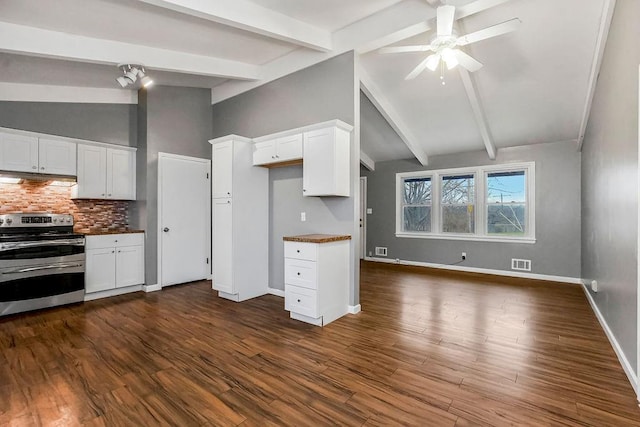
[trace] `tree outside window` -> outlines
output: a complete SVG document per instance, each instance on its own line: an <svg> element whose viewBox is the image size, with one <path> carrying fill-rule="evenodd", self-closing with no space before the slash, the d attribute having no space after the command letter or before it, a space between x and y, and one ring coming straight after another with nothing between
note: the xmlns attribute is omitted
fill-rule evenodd
<svg viewBox="0 0 640 427"><path fill-rule="evenodd" d="M475 199L474 176L473 174L446 176L442 177L441 205L442 209L442 232L449 233L475 233L475 214L474 203Z"/></svg>
<svg viewBox="0 0 640 427"><path fill-rule="evenodd" d="M431 232L431 214L432 194L431 177L421 177L419 178L408 178L403 180L403 204L402 208L403 222L403 231L410 231Z"/></svg>

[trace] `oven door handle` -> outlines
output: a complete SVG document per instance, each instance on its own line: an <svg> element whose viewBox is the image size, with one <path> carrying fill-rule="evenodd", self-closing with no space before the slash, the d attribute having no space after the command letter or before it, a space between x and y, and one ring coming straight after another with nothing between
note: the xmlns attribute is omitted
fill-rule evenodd
<svg viewBox="0 0 640 427"><path fill-rule="evenodd" d="M40 266L26 268L15 270L2 272L3 275L25 273L37 271L54 269L67 268L83 267L83 264L54 264L50 265Z"/></svg>
<svg viewBox="0 0 640 427"><path fill-rule="evenodd" d="M24 242L6 243L0 246L0 250L10 250L28 248L32 247L47 246L84 246L84 242L83 239L75 239L71 240L52 240L29 242Z"/></svg>

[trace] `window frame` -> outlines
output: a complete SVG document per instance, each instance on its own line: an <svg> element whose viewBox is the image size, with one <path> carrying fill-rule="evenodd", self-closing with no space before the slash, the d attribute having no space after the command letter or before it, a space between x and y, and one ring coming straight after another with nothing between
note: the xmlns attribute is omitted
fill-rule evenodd
<svg viewBox="0 0 640 427"><path fill-rule="evenodd" d="M399 199L400 208L399 228L401 232L412 233L416 232L419 233L431 233L433 230L433 215L434 201L433 203L434 195L434 183L431 174L422 174L419 176L406 176L402 178L400 182ZM404 231L404 208L408 206L412 206L416 207L421 206L427 206L431 209L430 218L430 230L432 230L428 232L412 231ZM414 204L404 204L404 184L407 179L422 179L429 180L431 188L431 193L430 202L427 204L422 204L418 205Z"/></svg>
<svg viewBox="0 0 640 427"><path fill-rule="evenodd" d="M535 221L535 162L521 162L496 165L486 165L482 166L396 173L396 237L405 238L416 238L450 240L483 241L514 243L527 243L532 244L536 242ZM526 207L525 220L525 236L502 236L498 234L488 234L487 230L488 210L488 196L487 181L489 173L510 172L517 172L524 171L525 177L525 203ZM442 178L457 175L469 175L474 174L474 209L475 233L458 233L442 232L442 205L441 200ZM430 178L432 191L431 198L431 232L415 232L403 231L403 183L406 178Z"/></svg>
<svg viewBox="0 0 640 427"><path fill-rule="evenodd" d="M439 173L439 183L440 189L438 203L439 201L439 224L438 233L447 236L456 236L460 237L469 236L475 236L477 233L478 215L477 208L478 203L477 188L478 175L475 170L471 170L467 171L462 171L454 173ZM446 232L443 230L444 226L444 206L464 206L465 204L457 203L459 204L443 203L442 200L442 196L445 178L465 177L470 175L472 176L474 192L473 191L472 200L474 223L474 231L469 233L464 233Z"/></svg>

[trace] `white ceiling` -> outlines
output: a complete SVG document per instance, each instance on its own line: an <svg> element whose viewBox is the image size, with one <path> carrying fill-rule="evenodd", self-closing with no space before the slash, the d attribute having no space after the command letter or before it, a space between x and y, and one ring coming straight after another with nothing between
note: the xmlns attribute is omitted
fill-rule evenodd
<svg viewBox="0 0 640 427"><path fill-rule="evenodd" d="M485 65L464 85L457 70L445 71L446 86L440 84L439 72L426 71L411 82L403 79L425 57L426 53L380 55L376 49L387 45L427 44L433 32L435 12L436 0L215 0L0 0L0 84L67 86L121 90L115 82L117 62L143 62L158 84L210 88L215 102L349 50L360 52L364 90L391 126L376 126L370 103L363 108L363 117L362 148L374 162L415 156L424 162L427 156L483 149L499 148L518 145L579 139L599 52L599 36L610 0L448 0L457 7L457 17L478 8L479 12L458 20L459 32L471 32L517 17L523 22L518 31L470 45L466 51ZM390 138L384 133L393 128L401 138ZM472 91L477 94L480 103L469 102Z"/></svg>

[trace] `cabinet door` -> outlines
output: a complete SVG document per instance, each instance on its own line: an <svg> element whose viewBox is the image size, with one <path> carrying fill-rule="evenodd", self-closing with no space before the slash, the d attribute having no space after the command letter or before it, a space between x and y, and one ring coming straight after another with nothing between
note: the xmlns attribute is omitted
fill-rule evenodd
<svg viewBox="0 0 640 427"><path fill-rule="evenodd" d="M106 151L106 197L110 199L127 200L135 200L135 153L127 150L114 149L108 148Z"/></svg>
<svg viewBox="0 0 640 427"><path fill-rule="evenodd" d="M232 246L232 199L215 199L213 205L213 288L227 293L234 293L233 281ZM245 267L250 269L250 266Z"/></svg>
<svg viewBox="0 0 640 427"><path fill-rule="evenodd" d="M213 179L212 186L214 198L227 198L232 196L232 178L233 156L233 141L228 141L217 144L214 144L212 153L213 161Z"/></svg>
<svg viewBox="0 0 640 427"><path fill-rule="evenodd" d="M105 248L101 249L91 249L85 251L86 259L85 288L87 293L102 291L115 288L116 284L116 279L115 275L116 269L116 259L115 248Z"/></svg>
<svg viewBox="0 0 640 427"><path fill-rule="evenodd" d="M335 175L333 156L334 132L333 128L329 128L304 133L304 146L303 151L304 155L303 176L303 196L314 196L331 195L334 187L334 173Z"/></svg>
<svg viewBox="0 0 640 427"><path fill-rule="evenodd" d="M277 142L276 155L278 161L287 161L299 159L302 159L303 155L303 142L302 144L303 134L297 134L281 138L278 138Z"/></svg>
<svg viewBox="0 0 640 427"><path fill-rule="evenodd" d="M106 198L106 148L88 145L79 144L77 148L78 159L77 166L77 192L73 197L80 198Z"/></svg>
<svg viewBox="0 0 640 427"><path fill-rule="evenodd" d="M30 172L34 173L38 172L38 139L34 137L8 134L0 134L0 170L24 172Z"/></svg>
<svg viewBox="0 0 640 427"><path fill-rule="evenodd" d="M65 175L76 176L76 155L77 143L41 138L39 139L39 172L47 174Z"/></svg>
<svg viewBox="0 0 640 427"><path fill-rule="evenodd" d="M144 265L143 250L142 246L130 246L126 247L120 247L116 248L116 287L123 287L143 284L144 280Z"/></svg>
<svg viewBox="0 0 640 427"><path fill-rule="evenodd" d="M276 162L276 140L270 140L253 144L253 165L261 165L268 164Z"/></svg>

